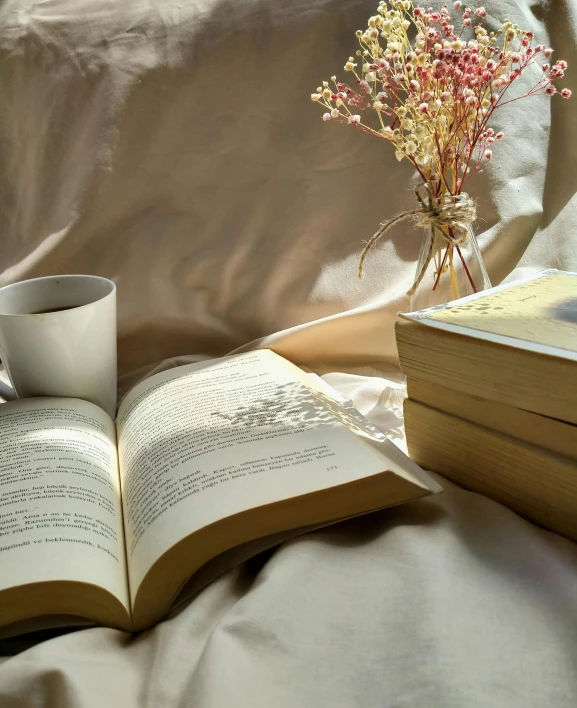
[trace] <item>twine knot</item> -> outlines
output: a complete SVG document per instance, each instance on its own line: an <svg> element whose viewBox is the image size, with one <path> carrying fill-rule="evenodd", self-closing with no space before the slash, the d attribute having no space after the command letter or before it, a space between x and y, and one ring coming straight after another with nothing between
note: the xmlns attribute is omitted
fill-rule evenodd
<svg viewBox="0 0 577 708"><path fill-rule="evenodd" d="M383 236L393 225L410 217L414 218L418 225L424 228L430 228L432 232L428 252L411 288L407 293L409 296L413 294L423 279L434 252L435 237L438 233L448 246L457 247L467 242L469 231L469 225L476 220L476 204L466 192L454 196L441 202L433 196L429 187L426 183L420 183L415 189L415 194L420 206L415 209L401 212L389 220L381 224L379 229L366 244L360 257L358 275L362 279L364 261L367 255L377 244Z"/></svg>

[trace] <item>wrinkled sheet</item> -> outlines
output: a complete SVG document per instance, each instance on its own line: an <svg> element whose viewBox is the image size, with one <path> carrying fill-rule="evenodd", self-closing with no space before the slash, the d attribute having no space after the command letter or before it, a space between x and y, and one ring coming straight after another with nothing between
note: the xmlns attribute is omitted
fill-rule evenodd
<svg viewBox="0 0 577 708"><path fill-rule="evenodd" d="M255 346L269 346L296 362L311 366L402 446L402 378L397 369L393 325L414 272L420 237L410 226L399 227L369 260L363 282L355 277L359 253L380 220L413 205L411 166L396 162L391 149L345 127L324 124L308 97L321 80L337 72L355 47L353 33L375 9L377 0L43 0L2 0L0 10L0 285L47 274L81 272L109 276L118 284L121 390L156 368ZM80 630L28 646L24 640L2 649L15 653L0 660L0 707L97 707L332 706L566 708L577 706L577 545L536 527L496 503L447 483L445 494L302 536L227 573L166 622L136 638L107 628ZM509 104L496 115L494 127L507 135L469 191L478 199L480 242L493 283L548 267L577 270L577 94L573 101L537 99ZM528 29L570 63L565 85L577 93L577 10L574 1L487 0L488 21L505 17Z"/></svg>

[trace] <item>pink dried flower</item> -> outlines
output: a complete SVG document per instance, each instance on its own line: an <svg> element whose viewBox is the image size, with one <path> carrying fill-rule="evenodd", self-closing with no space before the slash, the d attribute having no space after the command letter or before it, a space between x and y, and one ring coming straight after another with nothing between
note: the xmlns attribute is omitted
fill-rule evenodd
<svg viewBox="0 0 577 708"><path fill-rule="evenodd" d="M394 145L397 159L408 158L437 194L448 189L459 194L469 179L492 154L490 147L505 135L487 127L495 110L511 101L536 95L571 97L570 89L557 89L553 83L562 77L568 65L563 59L549 65L544 58L552 55L552 49L542 44L532 47L533 33L522 30L505 19L499 32L489 33L484 19L488 15L484 7L472 9L459 0L439 9L415 7L412 0L390 2L380 2L376 15L369 20L367 29L356 33L361 49L345 63L345 70L354 76L354 89L332 77L331 84L324 82L311 97L327 110L322 119L351 124L363 132L385 138ZM542 68L531 89L514 81L533 64ZM385 129L382 122L385 116L391 117L391 125ZM378 113L375 123L369 115L371 111ZM452 15L463 21L453 23ZM455 34L454 24L460 28Z"/></svg>
<svg viewBox="0 0 577 708"><path fill-rule="evenodd" d="M445 76L448 70L448 66L444 61L436 60L436 62L433 62L433 66L434 74L435 78L440 78L443 76Z"/></svg>

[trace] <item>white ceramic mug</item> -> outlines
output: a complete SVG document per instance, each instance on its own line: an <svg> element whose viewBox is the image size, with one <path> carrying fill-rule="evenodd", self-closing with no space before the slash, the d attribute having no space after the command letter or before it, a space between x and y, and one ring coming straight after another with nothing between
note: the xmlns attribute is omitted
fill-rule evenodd
<svg viewBox="0 0 577 708"><path fill-rule="evenodd" d="M42 396L73 397L91 401L115 417L117 399L116 294L116 285L111 281L101 277L85 275L62 275L27 280L0 288L0 356L13 387L13 392L2 386L0 393L4 398Z"/></svg>

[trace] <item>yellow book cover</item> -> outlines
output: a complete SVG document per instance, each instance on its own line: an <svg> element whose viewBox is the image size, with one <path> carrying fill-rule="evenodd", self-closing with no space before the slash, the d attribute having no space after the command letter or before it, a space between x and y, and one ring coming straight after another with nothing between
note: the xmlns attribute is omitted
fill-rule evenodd
<svg viewBox="0 0 577 708"><path fill-rule="evenodd" d="M577 361L577 274L551 269L442 305L417 312L403 314L402 316L439 329Z"/></svg>

